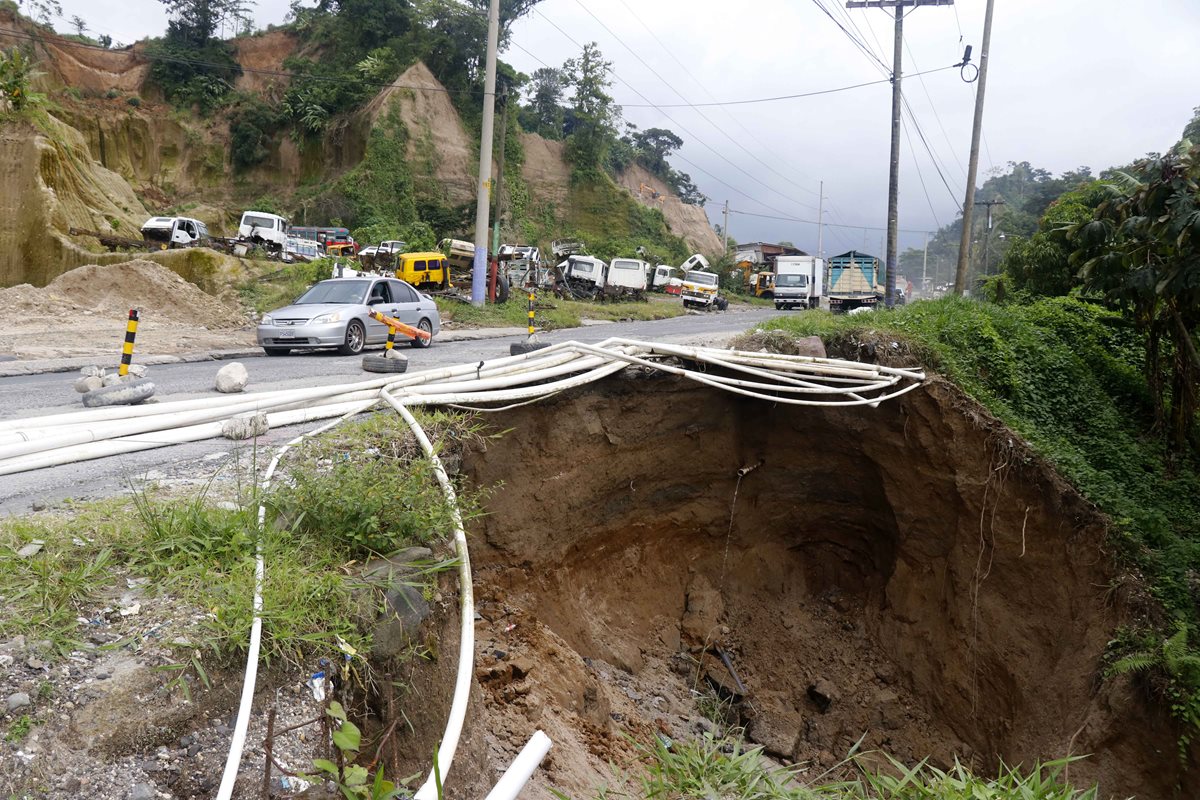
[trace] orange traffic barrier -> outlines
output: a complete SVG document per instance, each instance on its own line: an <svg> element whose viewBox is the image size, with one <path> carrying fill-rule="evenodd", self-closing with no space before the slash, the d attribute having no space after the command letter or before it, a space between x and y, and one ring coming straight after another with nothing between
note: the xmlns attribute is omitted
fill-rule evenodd
<svg viewBox="0 0 1200 800"><path fill-rule="evenodd" d="M396 319L372 310L369 314L372 318L413 339L419 338L427 340L431 339L431 334L419 328L408 325Z"/></svg>

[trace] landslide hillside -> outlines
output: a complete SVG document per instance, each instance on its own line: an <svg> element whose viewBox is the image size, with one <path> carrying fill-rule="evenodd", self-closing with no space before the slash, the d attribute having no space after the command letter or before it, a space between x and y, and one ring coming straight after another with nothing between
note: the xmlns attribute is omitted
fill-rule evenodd
<svg viewBox="0 0 1200 800"><path fill-rule="evenodd" d="M330 118L317 135L288 126L280 117L295 59L321 60L322 50L288 28L235 38L228 43L238 73L219 107L168 99L154 72L158 40L115 50L57 34L20 16L11 4L0 4L0 50L19 49L35 63L31 86L41 97L21 111L0 111L0 216L0 287L29 283L40 287L74 266L129 260L131 253L106 253L94 238L69 234L72 227L137 238L140 226L150 214L185 214L203 219L216 235L233 235L240 213L250 207L287 214L298 224L342 224L370 239L400 234L413 243L446 236L471 236L478 159L476 121L465 120L459 108L470 109L417 59L359 106ZM639 243L672 263L692 252L719 253L720 243L701 206L685 204L659 179L633 163L614 175L574 176L562 143L520 129L513 114L509 119L501 219L503 240L546 244L560 236L582 236L599 256L630 255ZM661 198L640 197L636 187L653 184Z"/></svg>

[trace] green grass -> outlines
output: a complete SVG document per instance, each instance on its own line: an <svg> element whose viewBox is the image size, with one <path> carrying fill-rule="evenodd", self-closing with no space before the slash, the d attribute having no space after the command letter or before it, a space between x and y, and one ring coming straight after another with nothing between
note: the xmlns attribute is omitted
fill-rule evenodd
<svg viewBox="0 0 1200 800"><path fill-rule="evenodd" d="M977 776L957 761L948 769L937 769L924 761L910 768L885 755L874 753L855 753L827 773L813 774L802 765L776 767L765 759L760 748L746 749L740 740L707 738L673 744L669 747L657 739L649 746L639 746L648 762L645 771L636 778L618 775L619 787L605 787L596 793L598 799L625 797L670 800L709 798L724 800L1096 800L1097 789L1076 790L1063 777L1069 761L1062 760L1038 764L1027 770L1002 765L994 779ZM844 777L831 780L833 771ZM554 792L562 800L567 795Z"/></svg>
<svg viewBox="0 0 1200 800"><path fill-rule="evenodd" d="M148 577L147 591L170 597L182 607L205 612L195 646L221 662L243 656L253 616L258 493L252 491L245 506L234 510L218 509L204 491L183 499L165 497L149 489L129 497L73 506L67 512L0 522L0 586L4 587L4 606L0 618L0 641L21 634L36 640L49 640L59 653L73 648L82 637L76 618L104 605L124 588L125 577ZM285 472L265 498L271 513L261 542L265 561L263 655L267 661L301 662L306 654L335 647L339 636L360 651L370 644L358 621L371 615L373 599L345 566L416 543L436 544L452 534L448 507L432 476L431 467L396 414L388 412L369 416L301 446L285 463ZM424 416L431 437L457 443L479 434L462 415L437 414ZM34 539L44 542L41 552L29 558L15 558L15 551ZM460 504L468 515L474 511L476 493L460 492ZM452 564L431 564L427 575Z"/></svg>
<svg viewBox="0 0 1200 800"><path fill-rule="evenodd" d="M645 302L627 302L595 303L565 300L538 295L535 323L539 330L551 330L576 327L582 324L582 320L654 320L682 316L685 312L678 298L651 294ZM479 307L459 301L440 298L436 299L443 321L450 320L458 324L482 327L525 327L527 323L527 303L524 295L515 292L507 303Z"/></svg>

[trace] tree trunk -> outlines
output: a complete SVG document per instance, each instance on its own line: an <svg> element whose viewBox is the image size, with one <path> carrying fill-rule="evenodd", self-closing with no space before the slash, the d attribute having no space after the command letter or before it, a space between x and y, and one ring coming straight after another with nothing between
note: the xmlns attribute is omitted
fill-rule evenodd
<svg viewBox="0 0 1200 800"><path fill-rule="evenodd" d="M1172 404L1170 418L1170 442L1172 449L1178 453L1186 449L1190 441L1198 404L1197 384L1200 379L1200 360L1188 326L1176 310L1171 308L1172 324L1170 328L1174 351L1172 378Z"/></svg>
<svg viewBox="0 0 1200 800"><path fill-rule="evenodd" d="M1153 431L1157 436L1165 429L1165 411L1163 393L1164 388L1161 358L1161 343L1162 333L1160 324L1153 311L1142 311L1140 315L1145 331L1144 373L1152 403L1153 415Z"/></svg>

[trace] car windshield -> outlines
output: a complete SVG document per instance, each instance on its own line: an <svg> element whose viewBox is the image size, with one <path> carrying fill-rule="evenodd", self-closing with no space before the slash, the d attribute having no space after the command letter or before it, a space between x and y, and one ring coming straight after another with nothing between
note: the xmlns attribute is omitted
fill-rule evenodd
<svg viewBox="0 0 1200 800"><path fill-rule="evenodd" d="M335 281L324 281L317 284L296 300L294 304L361 304L371 281L359 280L337 280Z"/></svg>
<svg viewBox="0 0 1200 800"><path fill-rule="evenodd" d="M695 272L688 272L686 279L688 282L708 286L716 286L718 281L717 275L713 273Z"/></svg>
<svg viewBox="0 0 1200 800"><path fill-rule="evenodd" d="M782 287L803 287L807 285L807 277L803 275L793 274L785 274L777 276L776 281L776 285Z"/></svg>

